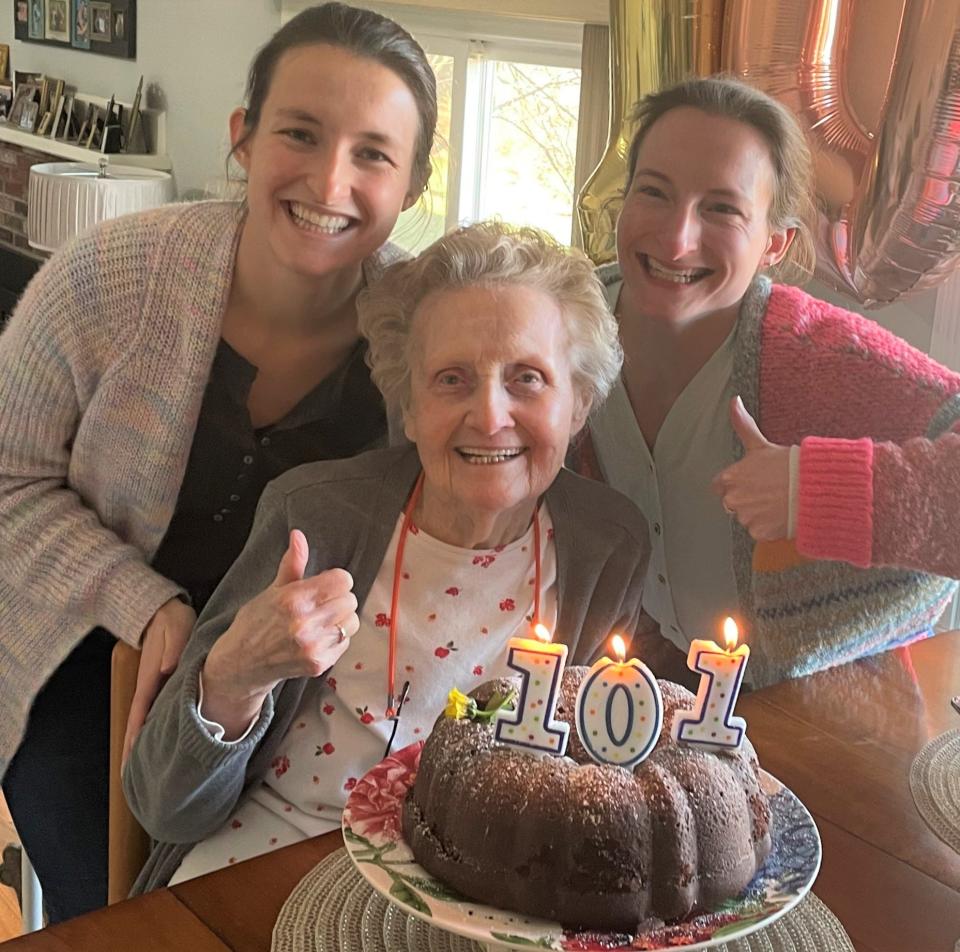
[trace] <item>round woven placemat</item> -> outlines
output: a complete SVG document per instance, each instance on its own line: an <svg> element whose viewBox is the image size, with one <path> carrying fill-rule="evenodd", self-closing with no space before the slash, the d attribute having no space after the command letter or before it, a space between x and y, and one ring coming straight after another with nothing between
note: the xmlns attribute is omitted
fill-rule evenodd
<svg viewBox="0 0 960 952"><path fill-rule="evenodd" d="M410 916L375 892L356 870L345 851L341 849L331 854L300 881L284 904L273 930L271 952L484 952L484 945L441 930ZM719 952L853 952L853 947L838 920L816 896L809 894L797 907L766 928L746 937L718 946Z"/></svg>
<svg viewBox="0 0 960 952"><path fill-rule="evenodd" d="M856 952L842 925L826 905L813 892L809 894L794 908L770 925L748 936L718 946L718 952Z"/></svg>
<svg viewBox="0 0 960 952"><path fill-rule="evenodd" d="M918 811L936 835L960 853L960 728L939 735L925 745L914 759L910 773L910 786Z"/></svg>

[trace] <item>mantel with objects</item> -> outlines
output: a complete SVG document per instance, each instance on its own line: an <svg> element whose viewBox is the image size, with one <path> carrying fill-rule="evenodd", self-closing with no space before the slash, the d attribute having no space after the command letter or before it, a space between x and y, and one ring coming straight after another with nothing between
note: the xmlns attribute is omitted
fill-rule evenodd
<svg viewBox="0 0 960 952"><path fill-rule="evenodd" d="M0 121L0 143L9 143L36 152L70 161L89 162L96 164L100 156L105 156L111 164L133 166L163 171L172 171L172 163L166 151L165 111L149 108L140 108L141 118L147 140L151 145L152 153L103 153L97 149L89 149L61 138L56 139L26 131L8 123ZM106 98L78 93L76 97L77 102L105 107L110 101ZM131 103L120 103L125 114L129 114Z"/></svg>

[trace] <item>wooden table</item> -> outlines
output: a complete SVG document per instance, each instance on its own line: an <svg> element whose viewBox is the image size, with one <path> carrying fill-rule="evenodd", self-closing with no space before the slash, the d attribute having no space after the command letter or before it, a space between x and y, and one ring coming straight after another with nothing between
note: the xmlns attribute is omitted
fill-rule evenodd
<svg viewBox="0 0 960 952"><path fill-rule="evenodd" d="M960 856L931 833L915 810L907 778L914 755L930 739L960 724L960 718L949 705L950 695L960 693L960 630L884 655L744 696L738 706L764 767L789 786L815 816L823 841L823 865L813 890L839 917L859 952L952 952L960 934ZM286 897L304 874L341 843L336 833L298 844L168 889L158 891L10 942L10 952L100 950L188 950L192 952L268 952L272 926Z"/></svg>

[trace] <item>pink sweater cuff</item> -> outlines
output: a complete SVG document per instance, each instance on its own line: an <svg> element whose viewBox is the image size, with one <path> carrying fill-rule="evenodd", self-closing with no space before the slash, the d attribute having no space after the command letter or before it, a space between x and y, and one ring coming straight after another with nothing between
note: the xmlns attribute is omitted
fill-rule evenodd
<svg viewBox="0 0 960 952"><path fill-rule="evenodd" d="M799 474L799 500L796 543L798 551L807 557L844 561L860 567L870 567L872 558L873 512L873 442L868 438L850 440L809 437L801 442Z"/></svg>

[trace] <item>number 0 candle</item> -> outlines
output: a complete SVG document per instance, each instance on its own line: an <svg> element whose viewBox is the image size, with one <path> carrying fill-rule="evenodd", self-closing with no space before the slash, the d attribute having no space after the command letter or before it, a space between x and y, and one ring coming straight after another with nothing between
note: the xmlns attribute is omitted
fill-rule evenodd
<svg viewBox="0 0 960 952"><path fill-rule="evenodd" d="M508 643L508 666L521 674L523 678L515 711L498 711L495 732L496 739L503 743L528 749L535 749L559 756L565 753L568 741L569 725L553 720L556 702L567 653L566 645L552 643L550 632L540 623L533 626L536 639L512 638Z"/></svg>
<svg viewBox="0 0 960 952"><path fill-rule="evenodd" d="M618 661L605 657L594 664L578 690L576 705L576 724L578 735L589 755L597 762L628 767L639 762L649 755L659 736L662 727L663 711L662 697L656 679L645 664L635 659L625 662L625 642L616 634L610 641Z"/></svg>
<svg viewBox="0 0 960 952"><path fill-rule="evenodd" d="M746 725L744 719L732 715L741 686L749 651L747 644L737 646L738 632L734 620L728 617L724 623L725 651L712 641L694 640L689 649L687 661L689 669L702 673L695 706L692 714L676 717L673 727L673 736L680 742L701 746L708 749L731 750L740 747L744 736Z"/></svg>

